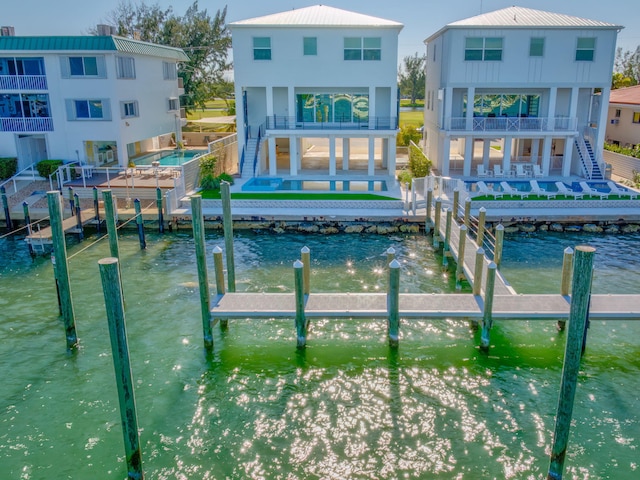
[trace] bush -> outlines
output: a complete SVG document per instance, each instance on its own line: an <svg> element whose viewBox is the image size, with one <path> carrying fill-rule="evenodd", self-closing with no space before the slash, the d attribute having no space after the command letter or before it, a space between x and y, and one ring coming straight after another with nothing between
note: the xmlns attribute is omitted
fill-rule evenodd
<svg viewBox="0 0 640 480"><path fill-rule="evenodd" d="M11 177L17 173L17 158L0 158L0 179L6 179Z"/></svg>
<svg viewBox="0 0 640 480"><path fill-rule="evenodd" d="M64 162L61 160L43 160L36 164L36 169L41 177L48 179L50 175L56 171Z"/></svg>
<svg viewBox="0 0 640 480"><path fill-rule="evenodd" d="M406 146L410 145L410 142L418 143L422 137L422 134L413 126L409 124L404 124L400 129L397 135L397 146Z"/></svg>
<svg viewBox="0 0 640 480"><path fill-rule="evenodd" d="M415 178L419 178L428 176L430 172L432 163L424 154L419 148L410 146L409 151L409 168Z"/></svg>
<svg viewBox="0 0 640 480"><path fill-rule="evenodd" d="M636 148L624 147L614 144L608 143L604 143L604 149L616 153L637 158L640 158L640 144L636 145Z"/></svg>
<svg viewBox="0 0 640 480"><path fill-rule="evenodd" d="M200 186L203 190L215 190L219 189L220 185L219 179L210 174L207 174L201 177Z"/></svg>
<svg viewBox="0 0 640 480"><path fill-rule="evenodd" d="M413 177L413 175L410 170L403 170L398 174L398 181L403 184L407 182L410 186L411 185Z"/></svg>
<svg viewBox="0 0 640 480"><path fill-rule="evenodd" d="M233 177L229 174L225 172L222 172L217 178L221 181L225 181L232 185L234 182L234 181Z"/></svg>

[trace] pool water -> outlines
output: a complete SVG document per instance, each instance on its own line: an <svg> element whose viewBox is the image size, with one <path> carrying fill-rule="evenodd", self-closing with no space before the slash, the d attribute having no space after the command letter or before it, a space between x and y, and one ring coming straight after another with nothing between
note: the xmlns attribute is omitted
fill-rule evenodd
<svg viewBox="0 0 640 480"><path fill-rule="evenodd" d="M143 466L147 479L447 478L546 479L561 374L565 335L557 332L554 321L496 321L491 335L492 347L489 356L478 352L479 335L462 320L402 321L399 351L388 350L384 321L313 319L305 352L296 352L294 320L232 320L224 333L215 326L215 355L204 356L194 241L190 231L147 235L148 248L141 252L134 232L120 232L119 240L129 346L138 412ZM80 351L67 355L49 258L31 259L21 238L0 239L0 359L4 371L0 400L0 461L4 479L78 478L120 479L126 477L118 401L97 261L109 255L109 242L101 241L71 259L69 264ZM442 268L442 259L424 235L303 235L242 232L234 235L237 291L293 292L292 264L305 244L311 248L311 291L374 292L386 289L385 249L395 247L401 267L402 292L447 292L455 302L455 274ZM592 321L585 357L582 362L565 465L566 479L636 479L639 473L640 421L637 414L640 385L640 322L624 321L611 322ZM563 249L587 242L597 248L593 289L597 293L638 293L640 275L636 268L640 235L590 236L583 234L507 235L502 271L520 293L550 293L559 291ZM206 232L206 252L225 244L221 232ZM76 254L96 239L69 244L69 255Z"/></svg>
<svg viewBox="0 0 640 480"><path fill-rule="evenodd" d="M508 180L493 181L489 180L484 182L490 190L502 192L504 190L501 185L502 181L506 182L514 189L521 192L531 192L531 185L529 181ZM550 181L538 180L537 182L540 188L547 192L559 192L554 180ZM595 182L587 182L591 188L606 193L610 193L609 186L604 182L593 181ZM579 182L564 182L568 189L580 193L582 189ZM476 185L476 181L466 181L467 190L471 192L475 192L479 191ZM626 186L616 183L617 187L623 191L627 190Z"/></svg>
<svg viewBox="0 0 640 480"><path fill-rule="evenodd" d="M242 191L340 191L345 192L349 191L360 192L387 191L386 181L382 180L367 181L347 180L309 180L305 179L289 180L285 180L281 178L262 177L256 177L247 181L242 187Z"/></svg>
<svg viewBox="0 0 640 480"><path fill-rule="evenodd" d="M152 162L159 161L161 166L172 166L181 165L191 160L197 156L201 155L207 152L206 150L169 150L165 151L161 151L135 158L134 161L136 165L151 165Z"/></svg>

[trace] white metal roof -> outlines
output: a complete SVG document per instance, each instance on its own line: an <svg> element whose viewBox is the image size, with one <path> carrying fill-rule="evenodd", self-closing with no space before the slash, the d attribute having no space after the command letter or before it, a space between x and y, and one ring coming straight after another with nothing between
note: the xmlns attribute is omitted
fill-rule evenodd
<svg viewBox="0 0 640 480"><path fill-rule="evenodd" d="M454 28L558 28L572 29L576 28L597 29L621 29L625 27L619 25L562 14L513 6L507 8L487 13L450 23L428 38L426 42L438 36L446 30Z"/></svg>
<svg viewBox="0 0 640 480"><path fill-rule="evenodd" d="M389 27L401 29L403 25L397 22L380 18L322 5L312 6L254 18L230 23L230 27L247 26L301 26L332 27L336 26L345 27Z"/></svg>

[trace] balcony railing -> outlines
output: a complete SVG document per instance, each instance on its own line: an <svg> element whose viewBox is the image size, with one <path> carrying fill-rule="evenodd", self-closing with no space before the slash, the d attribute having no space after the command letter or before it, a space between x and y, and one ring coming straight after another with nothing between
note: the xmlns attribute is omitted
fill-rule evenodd
<svg viewBox="0 0 640 480"><path fill-rule="evenodd" d="M351 120L326 122L297 121L296 117L280 116L273 115L266 118L266 126L267 130L363 130L369 129L376 130L394 130L398 128L398 119L395 117L370 117L366 120L356 121Z"/></svg>
<svg viewBox="0 0 640 480"><path fill-rule="evenodd" d="M577 125L577 119L566 117L476 117L469 119L472 128L467 127L468 123L468 119L464 117L455 117L445 119L445 130L462 131L486 131L495 132L499 131L506 132L535 131L568 131L575 130Z"/></svg>
<svg viewBox="0 0 640 480"><path fill-rule="evenodd" d="M34 132L53 131L53 122L51 117L37 117L35 118L0 118L0 131L7 132Z"/></svg>
<svg viewBox="0 0 640 480"><path fill-rule="evenodd" d="M42 75L0 75L0 90L47 90L47 81L46 76Z"/></svg>

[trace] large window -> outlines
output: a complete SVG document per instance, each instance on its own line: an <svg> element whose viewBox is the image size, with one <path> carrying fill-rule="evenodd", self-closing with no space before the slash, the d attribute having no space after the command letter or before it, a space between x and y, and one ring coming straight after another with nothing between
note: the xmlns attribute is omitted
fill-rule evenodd
<svg viewBox="0 0 640 480"><path fill-rule="evenodd" d="M177 66L175 62L168 62L164 61L163 64L163 79L166 80L176 80L177 78Z"/></svg>
<svg viewBox="0 0 640 480"><path fill-rule="evenodd" d="M313 56L317 55L317 37L303 37L303 54L306 56Z"/></svg>
<svg viewBox="0 0 640 480"><path fill-rule="evenodd" d="M368 94L330 94L318 93L316 94L298 94L296 100L297 122L325 123L364 123L368 122L369 112Z"/></svg>
<svg viewBox="0 0 640 480"><path fill-rule="evenodd" d="M135 67L134 58L130 57L120 57L116 57L116 62L117 78L122 79L135 79Z"/></svg>
<svg viewBox="0 0 640 480"><path fill-rule="evenodd" d="M542 57L544 53L544 38L538 37L532 37L530 40L530 46L529 57Z"/></svg>
<svg viewBox="0 0 640 480"><path fill-rule="evenodd" d="M63 78L106 78L105 60L103 56L66 56L60 57L61 61L61 72Z"/></svg>
<svg viewBox="0 0 640 480"><path fill-rule="evenodd" d="M66 101L67 111L68 120L110 120L111 118L108 99L74 99Z"/></svg>
<svg viewBox="0 0 640 480"><path fill-rule="evenodd" d="M31 75L45 75L44 64L43 58L34 57L32 58L24 58L0 57L0 75L20 76Z"/></svg>
<svg viewBox="0 0 640 480"><path fill-rule="evenodd" d="M540 96L536 94L479 94L474 96L473 112L473 116L478 117L538 117L540 101ZM466 116L467 104L467 99L465 95L464 102L463 115Z"/></svg>
<svg viewBox="0 0 640 480"><path fill-rule="evenodd" d="M344 37L344 60L372 60L377 61L381 60L381 37Z"/></svg>
<svg viewBox="0 0 640 480"><path fill-rule="evenodd" d="M271 60L271 37L253 37L253 56L254 60Z"/></svg>
<svg viewBox="0 0 640 480"><path fill-rule="evenodd" d="M0 118L46 118L50 117L48 94L2 94L0 97Z"/></svg>
<svg viewBox="0 0 640 480"><path fill-rule="evenodd" d="M501 61L502 57L503 39L498 37L467 37L465 40L465 61Z"/></svg>
<svg viewBox="0 0 640 480"><path fill-rule="evenodd" d="M577 38L577 45L575 57L576 61L594 61L595 42L596 38Z"/></svg>

